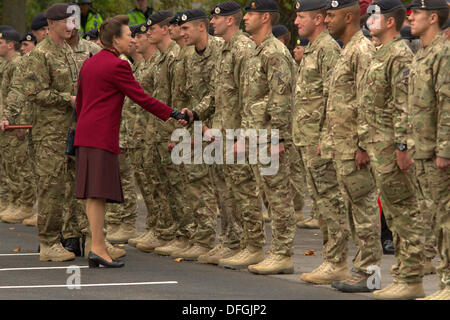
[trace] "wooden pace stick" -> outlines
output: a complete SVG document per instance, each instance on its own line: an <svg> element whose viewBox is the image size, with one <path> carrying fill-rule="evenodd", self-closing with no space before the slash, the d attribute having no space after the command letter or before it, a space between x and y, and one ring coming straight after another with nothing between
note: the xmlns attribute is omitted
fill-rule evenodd
<svg viewBox="0 0 450 320"><path fill-rule="evenodd" d="M7 125L9 126L5 126L5 130L15 130L28 129L32 129L32 125Z"/></svg>

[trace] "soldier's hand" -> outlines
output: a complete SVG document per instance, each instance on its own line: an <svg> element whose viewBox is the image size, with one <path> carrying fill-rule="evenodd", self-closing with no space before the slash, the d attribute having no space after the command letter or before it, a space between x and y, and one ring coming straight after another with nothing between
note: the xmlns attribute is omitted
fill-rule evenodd
<svg viewBox="0 0 450 320"><path fill-rule="evenodd" d="M8 125L10 124L8 120L4 120L0 122L0 127L3 132L7 131L6 130L6 126L10 126Z"/></svg>
<svg viewBox="0 0 450 320"><path fill-rule="evenodd" d="M188 116L189 122L184 119L178 119L178 121L181 125L185 126L193 122L194 120L194 116L192 112L192 111L187 108L185 108L181 110L181 114L184 116L186 113Z"/></svg>
<svg viewBox="0 0 450 320"><path fill-rule="evenodd" d="M449 158L437 157L436 160L436 165L439 170L446 170L450 168L450 160Z"/></svg>
<svg viewBox="0 0 450 320"><path fill-rule="evenodd" d="M283 143L279 143L278 145L271 145L271 155L277 155L282 156L285 152L285 148Z"/></svg>
<svg viewBox="0 0 450 320"><path fill-rule="evenodd" d="M77 107L76 106L76 96L71 96L70 101L72 109L73 108Z"/></svg>
<svg viewBox="0 0 450 320"><path fill-rule="evenodd" d="M413 162L409 157L408 149L404 151L396 150L396 154L397 162L398 167L404 172L408 172L408 171L411 167L413 164Z"/></svg>
<svg viewBox="0 0 450 320"><path fill-rule="evenodd" d="M214 142L215 140L215 136L211 135L211 132L209 128L205 125L202 128L202 132L204 136L205 137L206 137L208 141Z"/></svg>
<svg viewBox="0 0 450 320"><path fill-rule="evenodd" d="M362 150L358 148L356 152L355 158L356 166L358 171L362 169L368 164L370 163L370 159L367 152Z"/></svg>
<svg viewBox="0 0 450 320"><path fill-rule="evenodd" d="M234 147L234 154L236 155L240 154L245 153L245 140L243 141L239 139L239 140L235 142Z"/></svg>
<svg viewBox="0 0 450 320"><path fill-rule="evenodd" d="M20 140L24 140L26 135L24 131L20 130L17 130L16 133L17 138Z"/></svg>
<svg viewBox="0 0 450 320"><path fill-rule="evenodd" d="M176 145L177 144L173 142L169 142L168 145L168 151L171 152Z"/></svg>

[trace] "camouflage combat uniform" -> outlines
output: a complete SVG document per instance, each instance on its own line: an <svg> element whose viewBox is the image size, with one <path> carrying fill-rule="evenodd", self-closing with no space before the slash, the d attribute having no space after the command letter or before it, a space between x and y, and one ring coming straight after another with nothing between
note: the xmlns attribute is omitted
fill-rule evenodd
<svg viewBox="0 0 450 320"><path fill-rule="evenodd" d="M291 117L293 90L293 60L287 48L270 33L255 50L249 61L244 80L242 123L242 129L256 129L279 130L279 137L284 144L286 153L280 156L277 174L261 175L260 171L263 166L259 161L257 165L250 165L258 187L240 191L248 195L247 202L252 203L257 200L260 192L264 192L268 201L272 219L272 234L271 253L276 255L291 256L293 252L293 245L296 229L295 215L292 198L292 190L289 177L290 173L289 155L292 144L291 131ZM260 209L242 216L243 222L243 236L245 243L261 249L264 245L265 241L264 220Z"/></svg>
<svg viewBox="0 0 450 320"><path fill-rule="evenodd" d="M56 43L47 36L30 54L28 62L28 68L25 73L23 86L27 97L34 106L33 115L33 141L35 148L35 155L36 173L38 177L38 226L40 242L51 246L59 241L63 222L62 217L61 202L70 199L64 199L67 195L65 186L74 176L75 165L74 161L65 155L66 138L72 112L70 101L71 96L75 96L78 74L78 68L75 56L69 45L65 43L61 46Z"/></svg>
<svg viewBox="0 0 450 320"><path fill-rule="evenodd" d="M346 260L346 249L350 233L347 222L346 211L343 198L339 189L335 170L332 158L324 158L317 155L317 149L321 132L323 128L328 95L328 87L331 75L339 57L340 49L337 43L325 30L311 43L306 47L297 75L294 99L293 138L295 145L299 146L306 169L307 182L310 195L318 204L319 212L317 216L323 237L323 260L338 264Z"/></svg>
<svg viewBox="0 0 450 320"><path fill-rule="evenodd" d="M450 45L443 34L438 34L429 45L420 49L415 56L412 62L409 83L409 118L412 125L413 137L415 145L415 152L414 157L417 175L420 187L426 196L432 199L432 212L435 225L438 251L441 257L441 262L438 271L442 285L448 287L450 283L450 193L450 169L442 170L437 169L435 157L450 158L450 102L449 98L450 86Z"/></svg>
<svg viewBox="0 0 450 320"><path fill-rule="evenodd" d="M363 35L362 31L358 31L344 47L337 62L330 82L325 124L326 131L321 134L322 158L332 157L334 161L339 187L347 208L349 223L353 240L358 250L353 262L354 271L368 273L367 268L372 265L379 265L382 253L380 238L380 227L379 210L377 204L377 193L373 176L369 165L357 171L355 160L355 154L359 146L365 150L363 135L366 129L361 117L359 98L363 84L362 80L365 71L370 63L375 52L375 46Z"/></svg>
<svg viewBox="0 0 450 320"><path fill-rule="evenodd" d="M185 164L186 179L187 183L186 188L186 196L189 200L188 204L193 215L194 231L191 235L190 239L190 243L200 245L207 248L213 248L216 234L216 221L219 202L215 192L214 180L217 175L213 178L214 170L221 170L214 164L212 168L203 161L200 165L195 163L194 155L196 147L194 145L194 151L192 157L192 164ZM223 44L223 40L209 35L206 48L201 55L195 50L188 58L186 62L186 90L189 94L189 107L198 113L203 125L210 127L215 103L214 94L214 85L216 64L219 58L221 50ZM203 148L208 144L203 143ZM227 210L229 213L230 207Z"/></svg>
<svg viewBox="0 0 450 320"><path fill-rule="evenodd" d="M376 52L365 77L365 84L361 98L361 103L364 119L368 125L367 149L370 156L375 178L387 224L393 234L394 243L397 262L391 269L396 280L407 282L420 282L422 278L424 261L423 248L424 239L423 216L419 209L412 174L401 171L397 164L396 151L396 143L407 144L408 134L407 101L409 68L413 55L410 49L403 41L399 35L382 47Z"/></svg>

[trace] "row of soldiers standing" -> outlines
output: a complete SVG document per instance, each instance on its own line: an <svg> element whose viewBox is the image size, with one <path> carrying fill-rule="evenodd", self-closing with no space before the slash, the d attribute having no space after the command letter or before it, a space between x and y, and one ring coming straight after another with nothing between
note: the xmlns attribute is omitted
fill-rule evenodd
<svg viewBox="0 0 450 320"><path fill-rule="evenodd" d="M148 209L147 232L127 242L142 251L175 256L235 269L246 268L251 272L261 274L292 273L295 218L290 171L292 154L297 152L305 164L308 190L318 208L318 216L323 237L323 264L311 272L302 274L301 279L310 283L329 284L344 292L372 291L367 284L373 266L380 265L379 219L376 199L379 191L388 223L394 235L397 263L392 269L394 281L389 287L374 292L375 297L382 299L423 297L424 247L433 234L423 226L434 224L442 261L440 269L441 290L430 298L449 298L448 221L449 208L448 91L448 43L440 32L442 16L449 17L445 0L413 1L412 30L421 37L423 46L415 57L398 35L400 19L395 18L404 8L398 0L380 0L376 3L379 28L372 28L384 45L378 51L359 29L359 4L355 0L325 1L298 0L295 4L299 34L310 39L298 69L285 45L273 37L272 29L279 17L277 4L270 0L254 0L246 7L245 28L252 40L239 30L242 15L240 6L232 2L218 4L211 12L216 37L208 35L208 16L200 10L183 10L174 17L167 11L158 11L136 29L135 47L144 59L135 65L135 77L149 94L177 109L192 108L203 121L205 136L208 129L279 129L280 143L271 147L280 157L278 174L271 176L260 176L261 164L207 165L174 165L169 154L174 145L169 139L176 123L162 123L149 116L130 100L125 101L121 140L121 167L123 180L136 180ZM90 234L83 211L73 197L73 159L64 156L65 132L70 123L71 100L75 95L79 63L68 45L56 46L48 36L28 57L16 79L14 74L4 105L3 119L15 120L27 106L33 110L32 161L37 179L39 210L38 225L41 244L41 260L67 260L74 257L60 245L60 232L67 240ZM272 219L272 241L268 256L264 255L265 235L260 203L260 194L265 196ZM347 246L351 234L357 249L351 277L347 264ZM130 210L116 220L116 229L129 223L132 233L136 219ZM220 213L221 233L215 247L217 207ZM123 255L124 251L109 245L113 259ZM409 156L413 151L415 168L412 174ZM342 51L331 35L344 41ZM61 199L66 199L62 210Z"/></svg>

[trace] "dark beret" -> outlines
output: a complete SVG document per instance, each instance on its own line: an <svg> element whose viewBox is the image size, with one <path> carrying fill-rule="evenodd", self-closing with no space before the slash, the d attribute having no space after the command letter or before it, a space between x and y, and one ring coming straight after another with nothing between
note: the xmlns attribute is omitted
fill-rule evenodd
<svg viewBox="0 0 450 320"><path fill-rule="evenodd" d="M302 37L298 39L297 38L296 45L297 46L302 46L304 47L308 45L309 43L309 39L307 38Z"/></svg>
<svg viewBox="0 0 450 320"><path fill-rule="evenodd" d="M278 24L280 25L277 25L273 26L272 31L273 35L277 38L288 33L289 33L289 31L286 26L282 25Z"/></svg>
<svg viewBox="0 0 450 320"><path fill-rule="evenodd" d="M179 24L182 14L187 10L180 10L182 11L178 11L173 17L170 21L169 23L172 24Z"/></svg>
<svg viewBox="0 0 450 320"><path fill-rule="evenodd" d="M92 4L92 1L90 0L76 0L76 3L79 4Z"/></svg>
<svg viewBox="0 0 450 320"><path fill-rule="evenodd" d="M37 40L33 33L29 32L30 33L26 33L21 39L20 42L27 41L31 41L35 43L37 42Z"/></svg>
<svg viewBox="0 0 450 320"><path fill-rule="evenodd" d="M358 0L331 0L327 8L327 10L338 10L347 7L352 6L359 3Z"/></svg>
<svg viewBox="0 0 450 320"><path fill-rule="evenodd" d="M244 9L248 12L279 12L279 10L277 2L273 0L253 0L249 2L249 4Z"/></svg>
<svg viewBox="0 0 450 320"><path fill-rule="evenodd" d="M400 34L402 38L403 39L411 40L418 39L420 38L412 34L411 31L411 27L409 26L403 26L400 31Z"/></svg>
<svg viewBox="0 0 450 320"><path fill-rule="evenodd" d="M447 0L412 0L411 5L410 3L409 8L413 9L426 10L436 10L449 8L448 3L447 5Z"/></svg>
<svg viewBox="0 0 450 320"><path fill-rule="evenodd" d="M50 20L54 20L56 21L65 19L71 16L72 16L73 12L67 9L71 6L69 3L57 3L48 8L45 13L45 17Z"/></svg>
<svg viewBox="0 0 450 320"><path fill-rule="evenodd" d="M328 4L328 0L297 0L294 5L296 12L300 12L317 10L319 9L326 8Z"/></svg>
<svg viewBox="0 0 450 320"><path fill-rule="evenodd" d="M98 33L98 29L91 29L91 30L85 33L84 32L83 38L89 41L94 40L98 40L99 36Z"/></svg>
<svg viewBox="0 0 450 320"><path fill-rule="evenodd" d="M383 14L388 13L396 9L400 8L404 8L406 9L402 2L399 0L379 0L376 2L371 4L367 9L367 14L370 15L377 13L379 13Z"/></svg>
<svg viewBox="0 0 450 320"><path fill-rule="evenodd" d="M187 10L181 15L181 19L180 20L179 25L183 25L185 23L196 20L201 19L208 18L208 17L204 11L197 9L190 9L192 10Z"/></svg>
<svg viewBox="0 0 450 320"><path fill-rule="evenodd" d="M156 25L157 24L165 20L173 17L172 11L164 10L162 11L158 11L149 16L148 20L147 21L148 26Z"/></svg>
<svg viewBox="0 0 450 320"><path fill-rule="evenodd" d="M20 42L21 38L20 34L15 30L13 29L8 29L10 30L6 30L0 33L0 39L12 41Z"/></svg>
<svg viewBox="0 0 450 320"><path fill-rule="evenodd" d="M213 10L212 9L210 13L213 15L215 14L221 16L226 16L234 14L241 11L241 8L239 4L233 1L226 1L228 2L223 2L216 5Z"/></svg>
<svg viewBox="0 0 450 320"><path fill-rule="evenodd" d="M38 30L44 27L48 26L48 22L46 17L45 17L44 13L38 13L32 20L31 25L31 29L34 30Z"/></svg>
<svg viewBox="0 0 450 320"><path fill-rule="evenodd" d="M149 27L148 23L143 23L141 24L136 26L135 33L136 34L143 34L147 33L148 29L149 31L150 25Z"/></svg>

